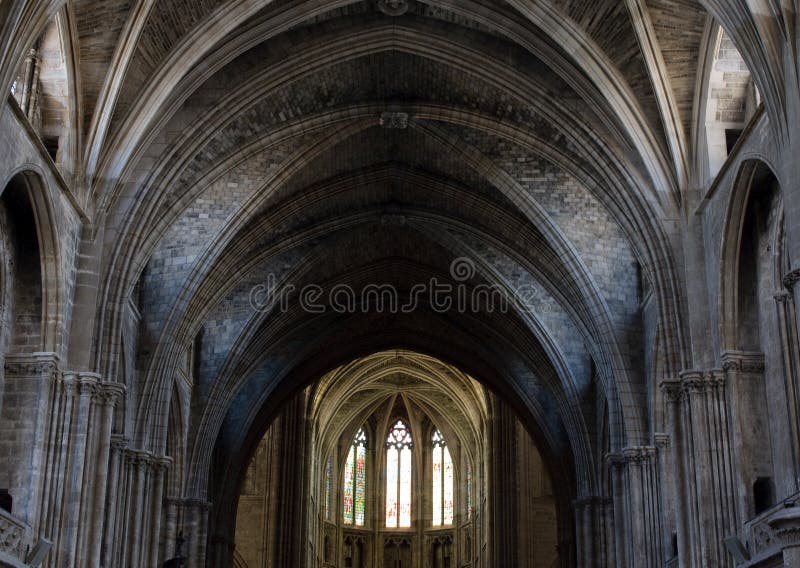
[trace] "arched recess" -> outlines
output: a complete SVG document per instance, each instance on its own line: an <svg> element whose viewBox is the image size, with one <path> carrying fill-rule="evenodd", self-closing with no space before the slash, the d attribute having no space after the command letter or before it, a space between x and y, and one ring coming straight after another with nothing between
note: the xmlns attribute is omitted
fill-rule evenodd
<svg viewBox="0 0 800 568"><path fill-rule="evenodd" d="M767 212L764 208L773 209L780 194L779 183L772 169L761 160L752 159L743 163L737 176L729 203L723 240L720 271L720 320L722 324L721 346L723 350L756 350L761 342L759 335L756 299L757 290L756 259L751 256L754 251L747 248L757 245L751 241L761 231L758 226Z"/></svg>
<svg viewBox="0 0 800 568"><path fill-rule="evenodd" d="M42 459L45 428L33 429L30 424L44 421L49 408L48 398L58 359L55 352L59 345L61 285L57 260L57 243L43 183L37 173L27 170L15 174L3 188L0 197L0 291L2 303L0 334L3 352L0 370L0 452L18 459L0 459L0 487L8 490L14 500L12 513L31 526L36 519L40 503L38 470L30 465Z"/></svg>
<svg viewBox="0 0 800 568"><path fill-rule="evenodd" d="M59 246L52 214L52 209L43 180L39 174L31 170L21 170L12 176L3 187L0 199L2 210L2 270L3 318L1 343L7 353L57 352L60 345L62 313L62 296L59 259Z"/></svg>
<svg viewBox="0 0 800 568"><path fill-rule="evenodd" d="M746 520L798 492L800 441L798 431L799 390L797 356L798 348L794 302L782 279L787 265L782 192L780 183L769 165L757 159L750 159L743 164L735 183L729 205L722 247L720 274L720 320L722 324L722 364L727 373L728 388L735 403L732 417L736 442L738 472L740 521ZM764 500L763 486L775 487L768 504Z"/></svg>
<svg viewBox="0 0 800 568"><path fill-rule="evenodd" d="M80 141L79 111L75 64L70 17L67 8L62 8L49 22L18 65L11 86L11 93L25 116L39 136L48 154L65 175L75 173Z"/></svg>
<svg viewBox="0 0 800 568"><path fill-rule="evenodd" d="M572 461L583 459L580 455L573 456L573 450L565 447L555 449L553 445L554 425L544 424L548 417L528 406L532 404L507 384L511 380L503 377L508 371L491 356L479 348L473 351L455 345L448 347L440 344L448 342L440 336L438 346L425 332L410 330L394 330L390 337L378 337L374 332L364 336L326 340L324 348L317 349L293 363L287 374L258 408L250 411L234 405L237 414L246 413L250 415L246 423L235 427L245 439L235 442L228 436L221 436L226 446L224 453L235 458L230 463L219 461L221 456L219 444L215 455L216 463L208 492L199 494L217 504L210 533L225 531L231 526L230 503L235 503L241 481L238 477L242 472L274 417L279 415L281 407L308 383L308 377L321 376L331 369L345 364L354 358L365 357L377 351L400 349L423 353L464 370L472 376L480 377L482 384L490 387L497 397L501 399L520 420L540 450L551 478L560 480L555 497L561 524L559 533L568 547L572 532L570 506L576 495L575 476L587 475L585 464L575 468ZM568 437L562 433L558 438L562 443Z"/></svg>
<svg viewBox="0 0 800 568"><path fill-rule="evenodd" d="M743 131L761 104L761 97L747 64L731 38L719 24L709 19L700 55L701 59L699 88L696 95L695 108L697 119L695 126L695 148L699 182L706 185L719 173Z"/></svg>

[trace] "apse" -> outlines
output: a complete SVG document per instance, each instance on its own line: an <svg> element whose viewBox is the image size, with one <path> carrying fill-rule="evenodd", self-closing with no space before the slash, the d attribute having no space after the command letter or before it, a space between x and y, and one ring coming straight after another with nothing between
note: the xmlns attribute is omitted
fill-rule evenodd
<svg viewBox="0 0 800 568"><path fill-rule="evenodd" d="M303 414L279 412L252 453L237 499L234 564L242 566L272 565L280 551L273 527L287 521L302 505L286 500L287 475L301 477L305 486L302 518L309 536L306 562L310 565L360 567L372 566L410 567L423 565L439 568L478 564L486 557L490 528L488 518L501 512L515 519L516 566L531 567L558 565L559 519L554 491L547 465L519 418L495 395L468 374L436 358L412 351L390 350L361 357L323 375L298 395ZM301 436L307 441L303 449L289 447ZM286 461L298 462L289 468Z"/></svg>

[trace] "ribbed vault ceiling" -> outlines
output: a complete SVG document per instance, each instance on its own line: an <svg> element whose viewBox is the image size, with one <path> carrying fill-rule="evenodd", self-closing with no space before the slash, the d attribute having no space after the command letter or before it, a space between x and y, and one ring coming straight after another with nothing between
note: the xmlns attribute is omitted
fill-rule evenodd
<svg viewBox="0 0 800 568"><path fill-rule="evenodd" d="M540 448L564 472L580 462L579 488L594 485L595 417L588 415L582 401L596 391L608 402L613 443L619 447L646 430L640 308L647 286L655 291L662 350L666 366L679 368L683 345L680 300L674 292L669 227L662 224L680 205L677 189L686 172L685 109L691 108L691 62L697 57L696 36L681 43L667 33L677 20L697 30L706 15L695 2L661 3L648 24L665 42L664 74L681 79L665 99L640 48L640 23L622 3L409 2L407 12L394 18L370 2L203 2L146 4L133 29L120 26L128 3L116 5L117 24L95 36L79 25L81 37L95 46L84 70L87 102L114 99L113 110L86 109L86 156L94 206L114 229L106 239L101 288L109 306L137 302L145 331L136 353L141 403L128 413L145 445L158 445L168 405L162 394L201 335L194 448L189 471L207 472L212 448L231 458L247 449L279 404L313 380L354 359L385 349L412 349L457 365L510 401L528 422ZM376 284L392 286L403 297L432 278L471 290L483 286L526 297L509 311L442 312L423 306L411 313L310 313L295 299L284 309L253 310L251 292L266 282L277 291L313 286L361 288ZM96 364L110 374L121 368L115 344L124 325L124 310L105 309L98 325ZM115 88L91 78L112 61L126 68ZM467 259L475 272L467 283L456 281L450 268L455 259ZM97 9L89 2L76 6L78 21ZM125 56L109 54L109 45L128 42ZM357 407L379 404L378 388ZM206 473L197 473L197 490L207 484Z"/></svg>
<svg viewBox="0 0 800 568"><path fill-rule="evenodd" d="M104 259L99 271L100 305L92 366L105 375L124 377L135 404L126 414L142 447L163 448L171 387L186 367L187 354L197 349L188 471L199 472L189 483L207 492L212 449L234 466L264 431L276 408L318 378L373 353L395 348L448 362L511 403L529 427L543 454L582 491L597 484L598 416L606 406L612 449L643 441L648 429L643 309L657 322L651 342L660 373L674 374L684 368L688 355L683 302L677 290L676 256L682 254L674 230L686 197L680 192L691 178L700 47L711 22L702 4L694 0L505 0L409 0L402 15L391 16L381 0L74 1L70 7L80 104L81 179L86 179L85 203ZM273 293L306 287L389 285L405 299L417 285L432 279L471 290L486 287L525 297L507 311L438 311L426 305L410 313L310 312L295 298L283 308L253 309L252 292L266 285ZM352 409L319 407L336 432L346 427L346 416L384 401L391 376L362 392ZM450 266L466 258L472 269L467 281L456 278ZM711 2L726 28L737 19ZM445 414L442 399L418 399ZM126 341L135 325L141 330L134 348Z"/></svg>

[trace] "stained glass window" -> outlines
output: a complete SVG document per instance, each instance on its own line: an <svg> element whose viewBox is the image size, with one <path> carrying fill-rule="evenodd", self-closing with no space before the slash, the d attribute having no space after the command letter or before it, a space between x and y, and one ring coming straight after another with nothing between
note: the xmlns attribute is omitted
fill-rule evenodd
<svg viewBox="0 0 800 568"><path fill-rule="evenodd" d="M406 528L411 526L411 488L412 466L412 452L413 442L409 428L402 420L398 420L390 429L386 444L387 452L387 471L386 510L386 526L390 528Z"/></svg>
<svg viewBox="0 0 800 568"><path fill-rule="evenodd" d="M433 509L432 526L452 525L454 520L454 470L451 455L446 443L439 430L435 430L432 436L432 503Z"/></svg>
<svg viewBox="0 0 800 568"><path fill-rule="evenodd" d="M348 525L364 526L365 522L366 478L366 453L367 437L361 428L357 433L350 447L345 466L343 499L344 523Z"/></svg>
<svg viewBox="0 0 800 568"><path fill-rule="evenodd" d="M329 457L326 464L325 477L325 518L328 522L332 520L332 508L333 504L332 501L333 497L332 494L333 472L333 458Z"/></svg>

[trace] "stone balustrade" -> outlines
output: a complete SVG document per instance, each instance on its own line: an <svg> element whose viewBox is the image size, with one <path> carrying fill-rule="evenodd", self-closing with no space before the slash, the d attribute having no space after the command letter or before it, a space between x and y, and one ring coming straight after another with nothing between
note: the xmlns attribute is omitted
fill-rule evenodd
<svg viewBox="0 0 800 568"><path fill-rule="evenodd" d="M23 566L23 562L28 548L30 544L31 532L30 527L23 522L4 510L0 509L0 566Z"/></svg>

